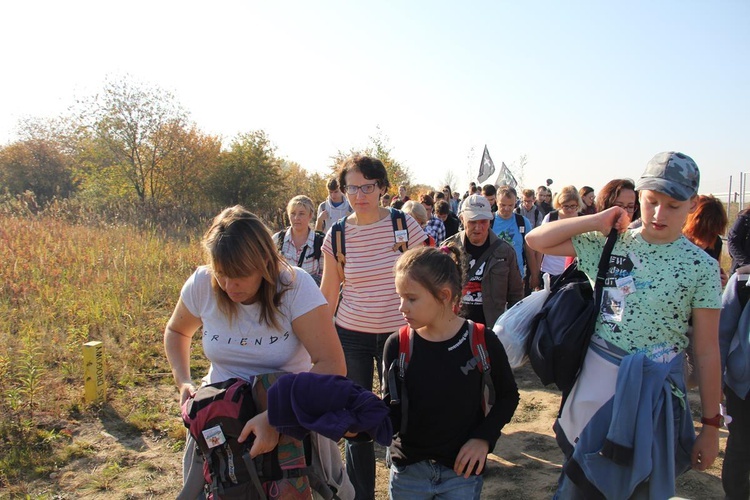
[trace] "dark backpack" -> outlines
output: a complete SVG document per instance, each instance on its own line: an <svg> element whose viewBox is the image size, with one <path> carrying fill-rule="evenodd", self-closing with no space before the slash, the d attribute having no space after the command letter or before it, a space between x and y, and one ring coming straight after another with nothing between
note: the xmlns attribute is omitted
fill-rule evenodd
<svg viewBox="0 0 750 500"><path fill-rule="evenodd" d="M202 386L182 405L182 418L204 460L204 475L206 483L206 498L211 499L228 499L311 498L313 488L327 499L337 498L334 490L322 480L323 474L311 467L312 440L300 441L285 435L280 435L279 444L274 450L251 459L249 453L253 440L252 434L243 444L236 441L246 422L264 409L267 389L282 373L257 376L254 383L234 378L221 382Z"/></svg>
<svg viewBox="0 0 750 500"><path fill-rule="evenodd" d="M593 290L586 274L579 270L575 261L550 285L550 293L540 311L532 320L532 325L527 352L533 369L544 385L555 383L565 398L573 386L583 361L600 310L603 287L611 253L618 236L616 229L612 229L605 244L599 263L596 281L596 291Z"/></svg>
<svg viewBox="0 0 750 500"><path fill-rule="evenodd" d="M314 231L314 243L312 256L316 260L320 259L322 254L322 245L324 240L325 234L319 231ZM276 246L280 253L282 250L286 231L283 230L277 233ZM301 267L307 255L307 244L301 251L297 266Z"/></svg>
<svg viewBox="0 0 750 500"><path fill-rule="evenodd" d="M411 354L413 350L413 341L414 332L407 324L399 329L399 355L392 363L388 371L388 383L391 396L391 405L401 404L401 427L398 432L402 436L406 433L408 417L408 397L404 383ZM468 320L469 335L473 356L461 369L465 376L476 367L482 374L482 391L483 397L481 404L484 414L488 413L495 402L495 391L491 376L491 368L490 359L485 340L485 325Z"/></svg>
<svg viewBox="0 0 750 500"><path fill-rule="evenodd" d="M344 272L346 248L345 245L345 235L346 215L331 226L331 242L333 255L337 262L339 274L342 281L344 280ZM402 254L408 247L408 228L405 214L401 210L389 208L394 234L394 251L397 247ZM395 241L397 231L406 231L406 237L404 241L398 242Z"/></svg>

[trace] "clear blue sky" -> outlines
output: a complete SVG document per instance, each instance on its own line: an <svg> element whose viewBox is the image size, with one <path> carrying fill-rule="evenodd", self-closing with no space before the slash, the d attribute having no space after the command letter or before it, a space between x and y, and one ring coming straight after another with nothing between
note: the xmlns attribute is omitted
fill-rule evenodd
<svg viewBox="0 0 750 500"><path fill-rule="evenodd" d="M393 156L408 166L417 182L439 186L451 169L462 191L477 169L485 143L498 167L503 160L509 166L526 153L525 185L533 187L552 177L555 189L567 184L600 186L613 177L638 177L649 158L659 151L676 149L692 156L702 169L701 192L726 193L730 174L736 191L740 171L750 171L750 4L747 0L723 1L413 1L213 1L132 0L125 2L30 0L0 7L0 43L4 70L0 85L0 144L14 140L17 121L25 116L57 116L77 98L97 92L107 76L126 75L171 90L203 131L230 139L238 133L263 128L278 148L278 154L310 170L326 171L335 152L363 146L379 127L389 140Z"/></svg>

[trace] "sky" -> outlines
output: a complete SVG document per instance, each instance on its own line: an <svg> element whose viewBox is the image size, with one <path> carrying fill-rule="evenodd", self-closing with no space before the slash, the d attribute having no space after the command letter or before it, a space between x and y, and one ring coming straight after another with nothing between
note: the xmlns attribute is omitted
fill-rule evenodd
<svg viewBox="0 0 750 500"><path fill-rule="evenodd" d="M498 168L503 161L527 188L553 180L552 191L568 184L598 188L614 177L638 178L650 158L660 151L677 150L692 156L701 169L701 192L727 196L731 176L733 193L750 167L750 7L748 0L573 1L295 1L91 0L5 2L0 9L0 58L5 69L0 80L0 145L16 141L18 121L28 117L59 117L73 103L102 89L107 78L130 78L172 92L201 130L229 141L238 134L263 129L277 148L277 155L313 171L327 173L336 152L362 148L379 132L387 141L393 157L409 168L415 182L439 187L451 177L461 192L476 176L485 144ZM522 154L528 161L522 171L518 167Z"/></svg>

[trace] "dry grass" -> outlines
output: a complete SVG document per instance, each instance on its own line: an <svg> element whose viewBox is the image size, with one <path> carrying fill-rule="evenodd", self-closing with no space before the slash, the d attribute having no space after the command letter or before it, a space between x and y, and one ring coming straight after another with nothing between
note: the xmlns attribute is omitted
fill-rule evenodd
<svg viewBox="0 0 750 500"><path fill-rule="evenodd" d="M48 214L9 215L7 210L0 210L0 345L0 413L0 486L22 482L44 473L71 452L64 447L70 440L62 431L68 420L90 409L83 406L82 343L100 339L105 345L110 400L106 410L117 414L124 424L141 430L154 429L172 436L179 435L164 416L162 403L138 397L139 387L171 377L162 346L162 331L184 281L201 261L198 243L193 240L174 242L159 232L114 225L95 227L68 222L66 218ZM205 361L201 352L194 352L195 372L205 371ZM116 466L107 469L107 482L116 477Z"/></svg>

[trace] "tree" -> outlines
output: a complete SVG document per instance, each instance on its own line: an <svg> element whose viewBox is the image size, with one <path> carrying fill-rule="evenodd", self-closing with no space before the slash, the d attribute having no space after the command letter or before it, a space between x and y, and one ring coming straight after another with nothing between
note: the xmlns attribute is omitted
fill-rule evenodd
<svg viewBox="0 0 750 500"><path fill-rule="evenodd" d="M445 174L441 182L440 186L438 186L438 190L442 191L443 186L449 185L451 189L451 193L454 191L458 191L459 186L457 184L457 179L453 170L449 169Z"/></svg>
<svg viewBox="0 0 750 500"><path fill-rule="evenodd" d="M348 157L356 154L360 154L377 158L383 163L387 173L390 185L396 187L403 184L408 188L412 181L410 172L408 168L393 157L391 153L392 149L388 143L388 139L378 126L376 136L370 136L368 146L362 150L358 150L353 148L347 152L339 150L336 155L332 156L333 164L331 167L332 172L336 173L342 162Z"/></svg>
<svg viewBox="0 0 750 500"><path fill-rule="evenodd" d="M67 198L75 191L76 187L71 168L72 161L70 157L61 152L54 142L41 139L28 139L10 144L0 150L0 183L12 194L19 194L28 191L33 192L38 202L42 204L56 197Z"/></svg>
<svg viewBox="0 0 750 500"><path fill-rule="evenodd" d="M291 162L283 161L281 165L283 184L285 188L290 194L289 198L298 195L305 195L311 198L315 204L322 202L328 195L326 184L326 180L318 173L310 173L295 162Z"/></svg>
<svg viewBox="0 0 750 500"><path fill-rule="evenodd" d="M517 188L519 191L527 187L525 184L525 168L527 164L527 154L521 154L517 160L511 163L509 168L513 174L516 179L517 183Z"/></svg>
<svg viewBox="0 0 750 500"><path fill-rule="evenodd" d="M177 128L173 130L175 144L173 150L167 159L161 172L163 179L159 184L166 187L165 198L180 205L196 207L208 199L205 190L208 180L217 167L221 153L221 141L218 137L204 134L194 125L189 128Z"/></svg>
<svg viewBox="0 0 750 500"><path fill-rule="evenodd" d="M171 155L177 147L176 139L187 120L187 114L176 101L173 95L157 87L151 87L126 78L119 81L107 81L102 92L85 103L81 118L83 122L92 132L98 143L111 157L109 163L119 171L141 202L147 199L156 201L167 189L165 176L161 175Z"/></svg>
<svg viewBox="0 0 750 500"><path fill-rule="evenodd" d="M256 131L239 135L231 142L229 150L221 153L217 167L208 180L207 195L215 202L225 206L241 204L269 219L274 219L277 208L285 206L280 199L282 188L280 162L275 156L275 149L264 131Z"/></svg>

